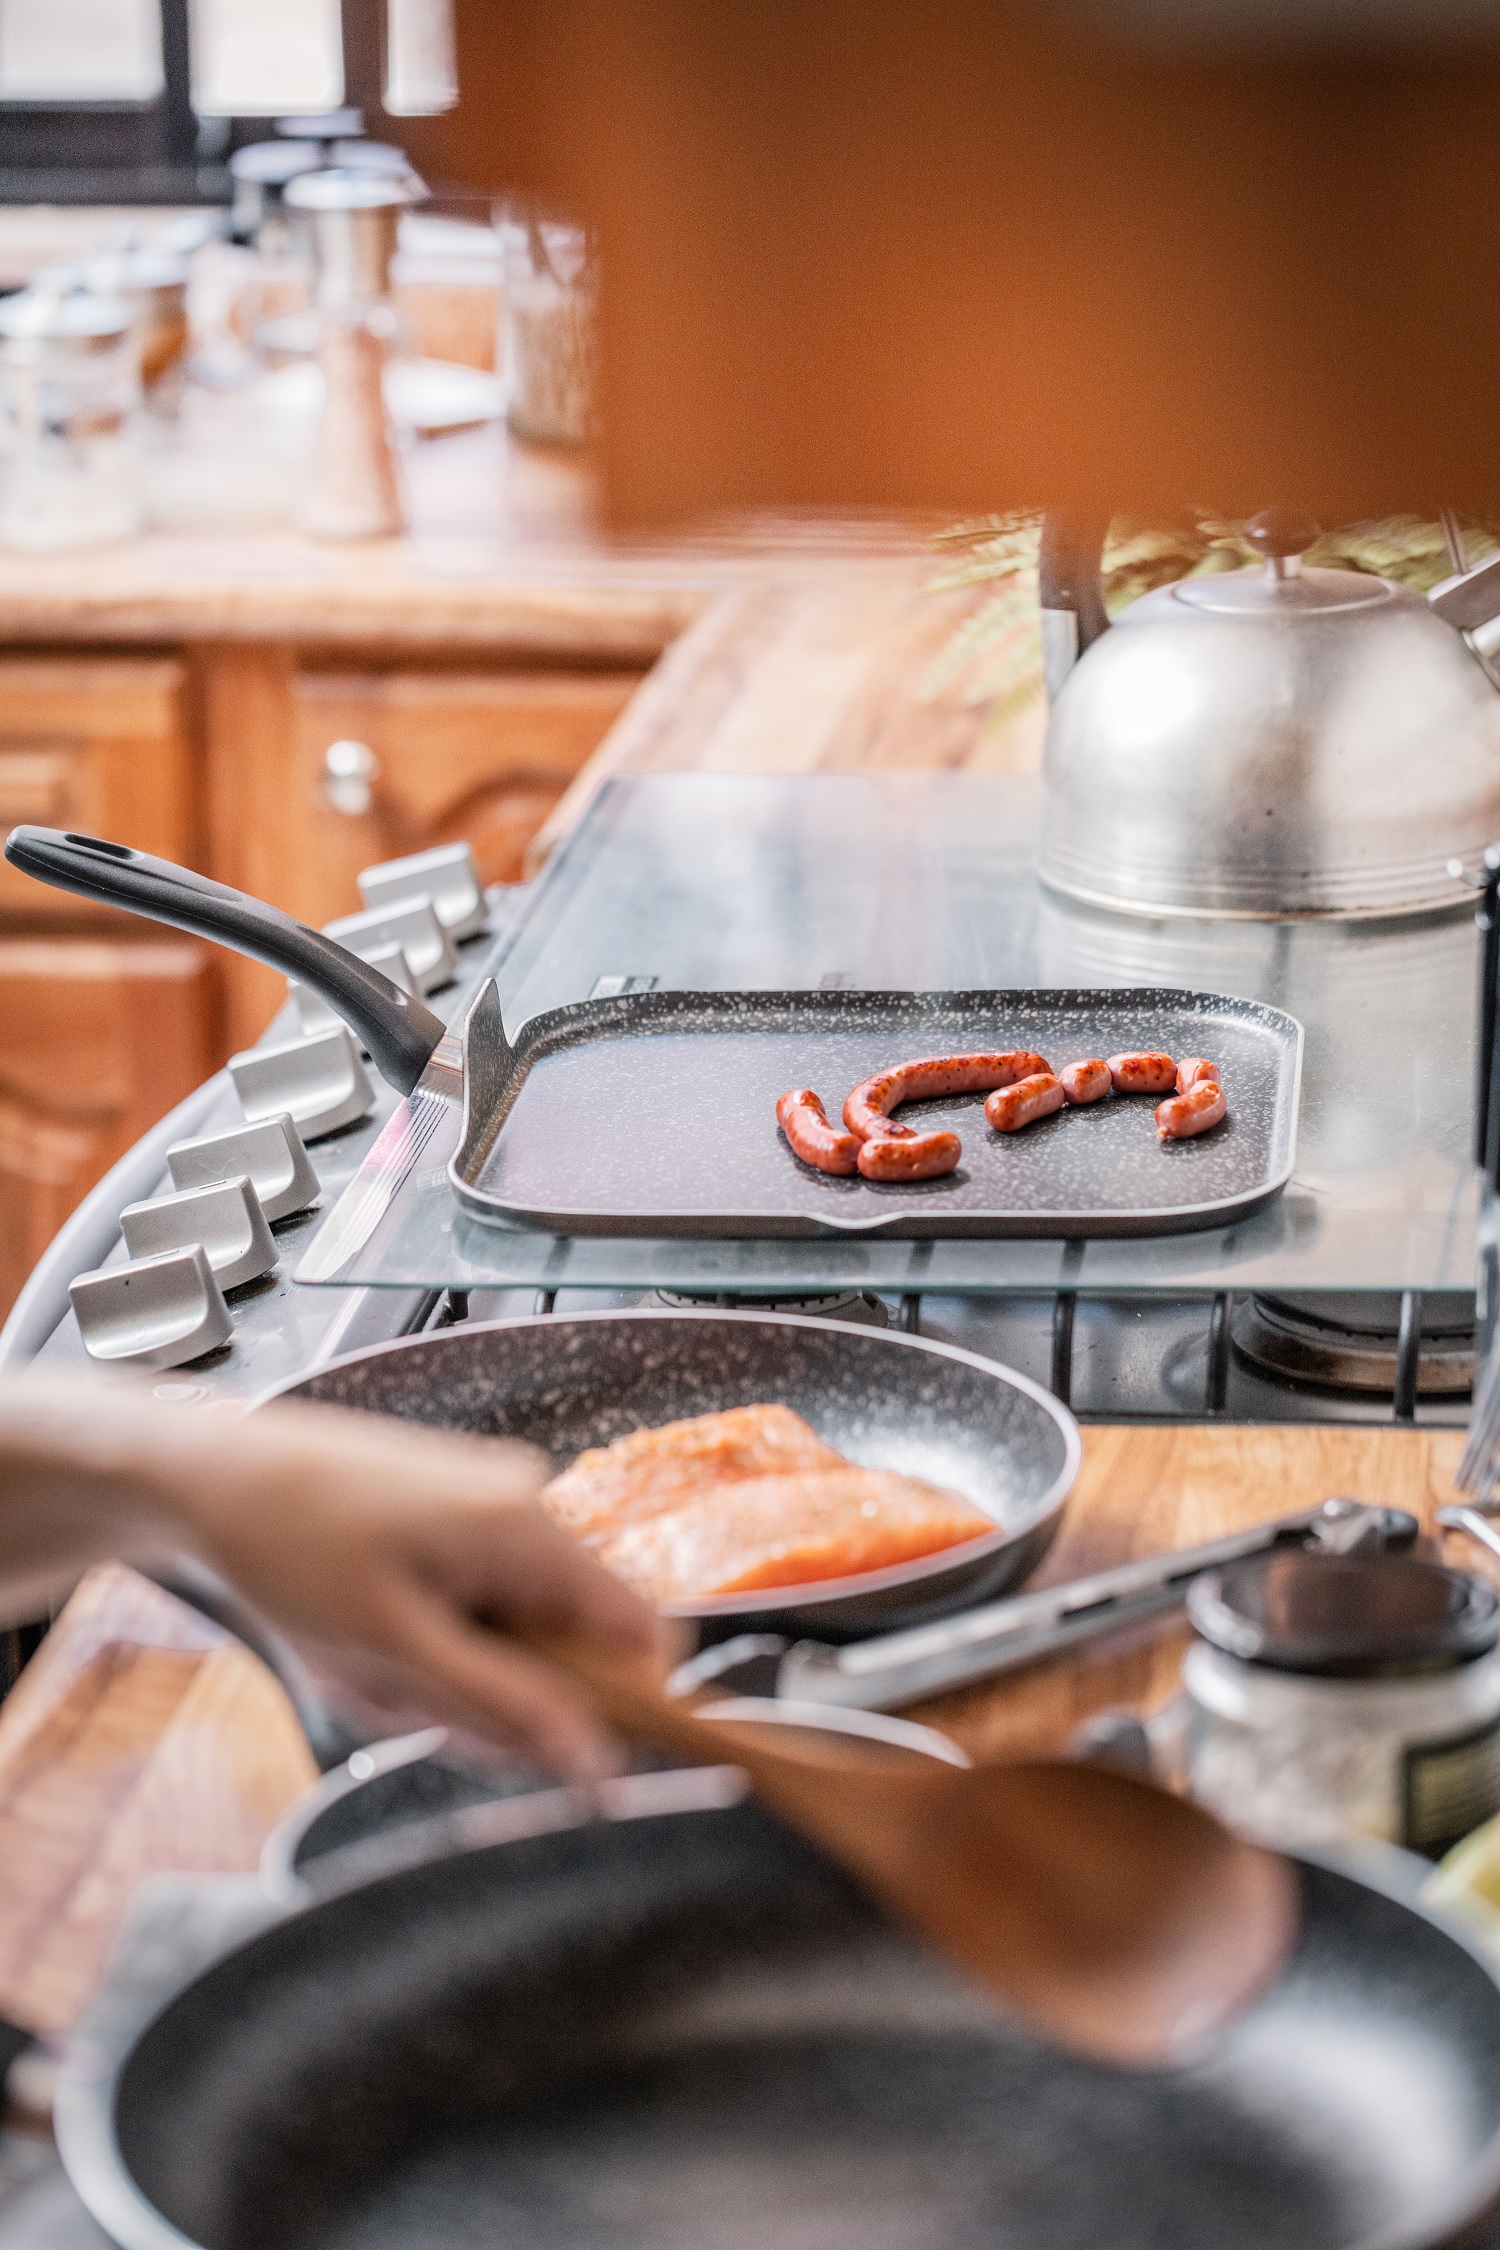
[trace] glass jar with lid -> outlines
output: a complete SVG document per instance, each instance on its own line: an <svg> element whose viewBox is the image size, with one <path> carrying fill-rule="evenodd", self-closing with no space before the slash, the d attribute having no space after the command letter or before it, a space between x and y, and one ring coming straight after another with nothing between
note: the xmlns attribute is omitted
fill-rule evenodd
<svg viewBox="0 0 1500 2250"><path fill-rule="evenodd" d="M136 533L142 522L141 474L135 435L140 383L134 309L124 299L85 292L31 290L0 301L0 430L5 458L0 490L0 543L28 551L52 551L115 540Z"/></svg>
<svg viewBox="0 0 1500 2250"><path fill-rule="evenodd" d="M1188 1615L1198 1636L1183 1665L1188 1712L1187 1779L1193 1795L1232 1822L1289 1845L1314 1844L1360 1833L1436 1857L1500 1808L1500 1603L1487 1583L1406 1554L1329 1555L1280 1550L1196 1580L1188 1595Z"/></svg>

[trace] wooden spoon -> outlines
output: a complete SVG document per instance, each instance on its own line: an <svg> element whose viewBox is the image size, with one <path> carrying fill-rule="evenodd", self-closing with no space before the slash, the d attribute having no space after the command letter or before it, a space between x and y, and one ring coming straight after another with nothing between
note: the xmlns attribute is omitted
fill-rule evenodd
<svg viewBox="0 0 1500 2250"><path fill-rule="evenodd" d="M965 1769L870 1750L850 1739L698 1715L702 1702L671 1698L640 1674L623 1675L576 1648L552 1646L547 1652L583 1683L620 1734L703 1760L716 1757L745 1769L756 1797L858 1879L866 1890L1056 2043L1111 2065L1158 2067L1186 2061L1272 1981L1293 1947L1299 1913L1296 1873L1285 1858L1236 1837L1202 1807L1100 1765L1057 1761Z"/></svg>

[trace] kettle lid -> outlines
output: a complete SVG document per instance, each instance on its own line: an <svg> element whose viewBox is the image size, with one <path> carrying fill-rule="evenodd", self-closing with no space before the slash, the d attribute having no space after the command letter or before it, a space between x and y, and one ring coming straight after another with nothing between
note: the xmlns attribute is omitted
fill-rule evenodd
<svg viewBox="0 0 1500 2250"><path fill-rule="evenodd" d="M1216 613L1314 613L1371 608L1404 599L1402 590L1388 581L1363 572L1304 568L1301 557L1321 533L1315 520L1291 510L1270 507L1251 519L1245 526L1246 536L1265 558L1263 568L1181 580L1170 589L1174 598L1193 608Z"/></svg>

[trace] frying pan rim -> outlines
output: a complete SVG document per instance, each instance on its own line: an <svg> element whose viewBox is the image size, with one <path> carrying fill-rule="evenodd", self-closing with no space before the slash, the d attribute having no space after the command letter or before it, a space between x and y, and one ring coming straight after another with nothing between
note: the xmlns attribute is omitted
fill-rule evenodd
<svg viewBox="0 0 1500 2250"><path fill-rule="evenodd" d="M977 1563L1056 1522L1081 1471L1083 1462L1082 1432L1071 1410L1032 1377L964 1348L897 1331L869 1329L815 1316L721 1308L644 1310L621 1308L564 1314L514 1315L488 1322L466 1322L429 1333L389 1339L330 1359L313 1369L283 1379L251 1400L252 1412L321 1375L418 1348L496 1332L568 1324L731 1322L813 1330L911 1350L964 1365L1026 1395L1053 1423L1064 1440L1064 1458L1058 1473L1018 1526L996 1525L993 1532L881 1570L709 1598L694 1604L658 1604L662 1614L684 1620L729 1618L813 1607L916 1586L964 1563Z"/></svg>
<svg viewBox="0 0 1500 2250"><path fill-rule="evenodd" d="M306 1914L415 1869L536 1836L589 1825L597 1817L623 1822L691 1811L731 1810L747 1796L743 1775L735 1768L716 1765L624 1776L591 1793L559 1787L466 1809L472 1825L492 1829L468 1842L453 1839L466 1814L444 1815L417 1825L428 1833L447 1829L446 1848L415 1856L397 1831L390 1864L289 1903L275 1920L245 1934L156 2001L145 2017L115 2031L114 2052L75 2038L64 2051L54 2111L57 2145L68 2177L85 2206L122 2250L205 2250L152 2207L133 2179L119 2141L116 2121L120 2081L140 2042L180 1996L235 1956ZM1471 1960L1500 1995L1500 1963L1452 1912L1421 1897L1419 1886L1425 1866L1395 1847L1350 1838L1336 1845L1300 1845L1288 1856L1369 1889L1422 1920ZM1368 2235L1343 2250L1440 2250L1500 2207L1500 2126L1499 2122L1464 2174L1470 2187L1456 2186L1401 2230Z"/></svg>

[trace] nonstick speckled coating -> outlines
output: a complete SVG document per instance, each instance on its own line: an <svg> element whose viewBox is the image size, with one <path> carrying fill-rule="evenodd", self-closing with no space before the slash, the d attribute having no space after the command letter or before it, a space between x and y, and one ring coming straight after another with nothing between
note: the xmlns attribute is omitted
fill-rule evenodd
<svg viewBox="0 0 1500 2250"><path fill-rule="evenodd" d="M1226 1224L1263 1206L1283 1187L1294 1165L1302 1035L1295 1018L1258 1002L1184 990L1024 990L962 993L795 992L645 993L558 1009L527 1022L513 1043L505 1041L497 1004L481 993L469 1029L470 1127L449 1171L460 1198L477 1214L556 1232L808 1237L831 1230L922 1236L1094 1236L1163 1234ZM979 1095L907 1105L899 1116L919 1129L953 1128L964 1143L959 1169L947 1177L896 1185L825 1175L798 1161L779 1131L774 1103L788 1087L811 1086L836 1120L852 1087L875 1071L924 1056L1019 1049L1039 1051L1059 1070L1072 1060L1136 1050L1207 1056L1219 1064L1230 1104L1226 1121L1198 1139L1161 1144L1154 1129L1155 1098L1118 1096L1058 1113L1012 1136L989 1128Z"/></svg>
<svg viewBox="0 0 1500 2250"><path fill-rule="evenodd" d="M352 1355L284 1387L279 1393L491 1435L518 1436L543 1447L560 1468L585 1448L676 1419L758 1402L782 1403L805 1417L823 1438L863 1465L896 1469L957 1489L996 1520L997 1531L944 1554L857 1578L704 1602L691 1610L708 1637L757 1628L848 1639L918 1621L1000 1592L1032 1569L1050 1540L1082 1456L1075 1422L1056 1400L1011 1370L951 1347L838 1322L760 1313L620 1312L461 1326Z"/></svg>
<svg viewBox="0 0 1500 2250"><path fill-rule="evenodd" d="M109 2081L62 2088L62 2143L78 2187L138 2250L480 2250L1435 2250L1494 2193L1500 2123L1500 2002L1493 1971L1409 1906L1338 1871L1304 1863L1302 1934L1280 1982L1193 2067L1164 2072L1110 2072L1048 2051L887 1924L842 1875L744 1804L566 1826L389 1873L293 1915L212 1966L165 2006Z"/></svg>

